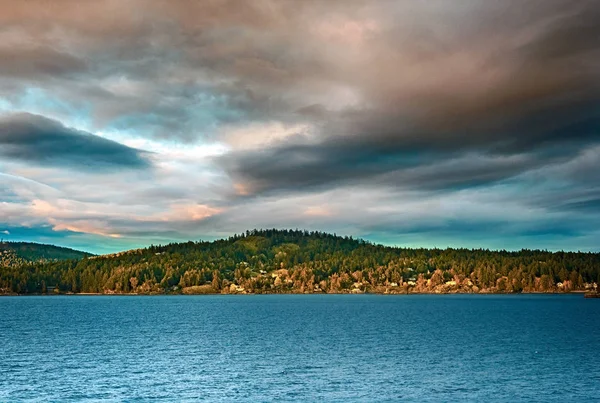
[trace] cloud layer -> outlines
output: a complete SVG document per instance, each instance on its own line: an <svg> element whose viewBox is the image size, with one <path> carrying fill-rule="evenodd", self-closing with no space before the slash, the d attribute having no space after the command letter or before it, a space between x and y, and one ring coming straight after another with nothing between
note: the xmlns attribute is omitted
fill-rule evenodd
<svg viewBox="0 0 600 403"><path fill-rule="evenodd" d="M594 1L419 2L353 1L342 2L240 1L181 2L128 0L92 2L0 2L0 172L4 190L0 194L0 226L17 235L20 228L40 228L40 234L63 234L66 242L102 251L154 242L225 235L252 227L304 227L368 237L381 242L429 246L539 247L598 250L600 184L596 172L600 166L600 9Z"/></svg>
<svg viewBox="0 0 600 403"><path fill-rule="evenodd" d="M143 168L148 167L149 163L141 152L137 150L92 134L68 128L59 122L41 116L24 113L0 117L0 155L5 158L18 160L39 165L52 165L75 169L84 169Z"/></svg>

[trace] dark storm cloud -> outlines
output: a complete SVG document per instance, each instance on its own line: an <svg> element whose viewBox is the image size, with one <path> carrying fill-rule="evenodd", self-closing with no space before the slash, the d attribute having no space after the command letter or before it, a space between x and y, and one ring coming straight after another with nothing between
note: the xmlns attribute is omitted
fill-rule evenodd
<svg viewBox="0 0 600 403"><path fill-rule="evenodd" d="M0 117L0 157L38 164L73 168L78 169L90 169L141 168L148 167L149 163L141 151L120 144L89 133L66 127L61 123L41 116L23 113Z"/></svg>
<svg viewBox="0 0 600 403"><path fill-rule="evenodd" d="M399 182L425 188L458 184L486 184L517 175L527 170L572 157L587 146L600 141L600 16L595 2L577 2L568 7L563 1L536 4L501 3L511 14L517 9L528 18L520 17L520 26L508 21L504 26L497 21L501 14L496 6L452 13L450 19L462 21L446 39L427 31L407 36L419 40L418 47L424 54L415 55L400 45L392 45L393 38L383 36L384 52L372 51L373 76L354 83L367 98L369 106L349 108L341 111L329 111L321 105L308 105L298 111L324 121L320 126L320 138L308 143L300 143L295 139L265 149L244 151L225 156L221 162L232 175L254 192L297 189L320 185L377 180L380 175L401 177ZM430 166L468 154L494 158L528 154L528 160L502 167L493 165L469 168L469 163L457 172L447 171L431 172ZM393 61L403 56L423 65L421 82L407 83L402 78L403 63ZM459 63L470 63L454 75L451 62L463 56ZM477 37L468 38L474 23L478 27ZM436 73L433 86L426 73ZM429 172L421 176L418 166ZM399 34L396 26L392 32Z"/></svg>

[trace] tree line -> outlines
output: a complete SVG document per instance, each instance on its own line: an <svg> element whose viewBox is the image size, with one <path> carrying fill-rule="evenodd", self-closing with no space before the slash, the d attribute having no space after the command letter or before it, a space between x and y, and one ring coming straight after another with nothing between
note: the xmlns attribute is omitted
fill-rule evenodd
<svg viewBox="0 0 600 403"><path fill-rule="evenodd" d="M5 258L11 254L5 251L4 260L0 259L0 293L151 293L343 293L347 292L400 293L486 293L563 292L591 290L600 282L600 254L579 252L551 252L538 250L494 251L479 249L413 249L378 245L359 239L312 231L270 229L249 231L226 239L209 242L204 241L168 244L114 254L56 261L27 261L14 257L12 263Z"/></svg>

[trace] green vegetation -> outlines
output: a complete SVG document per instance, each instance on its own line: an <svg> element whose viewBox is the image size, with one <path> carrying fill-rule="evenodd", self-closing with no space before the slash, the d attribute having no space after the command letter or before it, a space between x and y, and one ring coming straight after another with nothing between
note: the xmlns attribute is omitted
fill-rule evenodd
<svg viewBox="0 0 600 403"><path fill-rule="evenodd" d="M365 241L318 232L283 230L254 230L227 239L210 242L191 242L150 247L111 255L87 257L77 260L30 262L21 260L11 264L0 265L0 293L34 293L57 292L68 293L176 293L195 294L218 293L311 293L316 292L339 293L505 293L528 292L566 292L593 289L600 278L600 253L555 252L524 250L518 252L458 249L410 249L375 245Z"/></svg>
<svg viewBox="0 0 600 403"><path fill-rule="evenodd" d="M92 254L58 246L34 243L22 242L0 242L0 265L15 265L22 264L26 262L41 262L62 260L75 259L80 259L86 257L92 256Z"/></svg>

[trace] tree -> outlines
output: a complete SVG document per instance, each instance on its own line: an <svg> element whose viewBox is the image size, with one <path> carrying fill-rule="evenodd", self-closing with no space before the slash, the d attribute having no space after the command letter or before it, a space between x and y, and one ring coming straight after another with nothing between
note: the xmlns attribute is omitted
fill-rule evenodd
<svg viewBox="0 0 600 403"><path fill-rule="evenodd" d="M476 292L485 288L508 292L554 291L554 282L562 281L567 287L582 289L586 283L600 283L600 253L570 253L525 250L517 252L457 249L408 249L371 244L363 241L317 232L278 230L253 230L227 239L210 242L187 242L125 252L112 256L60 261L25 261L12 252L0 254L0 293L37 293L49 285L55 285L64 291L81 292L157 292L174 291L172 287L178 284L182 287L211 284L216 291L236 282L250 292L311 291L318 283L322 290L330 292L349 292L355 282L359 282L376 292L384 289L383 285L391 283L417 282L408 292L432 292L438 286L449 280L454 280L458 292ZM258 270L277 271L279 279L269 276L256 276Z"/></svg>
<svg viewBox="0 0 600 403"><path fill-rule="evenodd" d="M549 275L545 274L541 276L540 281L540 291L547 291L551 290L554 284L552 279Z"/></svg>
<svg viewBox="0 0 600 403"><path fill-rule="evenodd" d="M572 289L577 290L581 289L582 284L582 280L581 277L577 271L573 270L569 276L569 280L571 284Z"/></svg>
<svg viewBox="0 0 600 403"><path fill-rule="evenodd" d="M219 291L221 288L221 279L220 274L218 270L214 270L212 276L213 274L212 283L211 281L212 287L215 291Z"/></svg>

